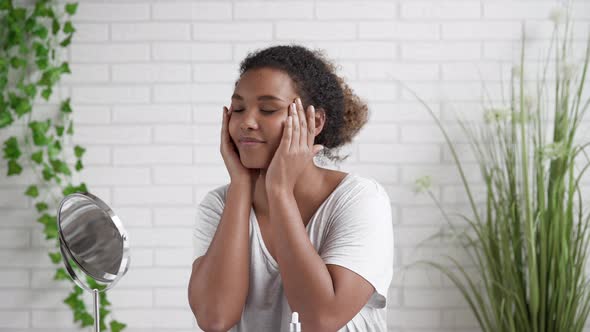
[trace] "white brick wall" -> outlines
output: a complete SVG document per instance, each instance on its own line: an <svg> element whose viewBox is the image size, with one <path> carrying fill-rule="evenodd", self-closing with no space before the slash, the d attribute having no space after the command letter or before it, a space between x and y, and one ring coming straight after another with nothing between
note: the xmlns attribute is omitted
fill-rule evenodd
<svg viewBox="0 0 590 332"><path fill-rule="evenodd" d="M198 204L207 191L229 180L218 149L222 105L227 105L242 57L255 48L294 42L323 50L341 66L341 72L356 92L370 103L371 119L352 144L343 150L353 155L339 169L377 178L390 193L396 237L396 272L390 291L388 326L391 331L404 332L448 331L478 331L477 325L464 301L448 280L434 270L400 268L420 258L433 258L443 252L466 256L438 241L417 249L416 245L440 229L442 217L429 198L412 194L414 179L430 173L438 186L432 189L436 198L457 208L467 206L461 183L444 140L425 109L394 78L416 90L446 122L464 160L469 163L465 173L471 183L482 184L473 157L453 121L453 111L461 111L474 121L483 89L481 79L495 99L500 99L500 78L509 78L512 60L518 57L521 24L532 38L547 40L551 27L547 14L557 1L426 0L356 1L188 1L134 0L114 1L82 0L75 20L78 32L67 54L74 74L65 78L56 93L62 97L72 96L77 126L75 141L87 147L83 180L119 214L131 237L133 263L126 277L110 293L115 317L130 325L126 331L193 331L197 328L187 302L186 290L192 257L191 231ZM52 281L54 268L45 254L52 245L45 241L30 202L22 194L31 176L0 180L0 332L74 331L71 313L62 303L65 284ZM579 18L575 45L582 47L590 18L590 1L577 0L575 15ZM530 44L526 58L536 61L541 43Z"/></svg>

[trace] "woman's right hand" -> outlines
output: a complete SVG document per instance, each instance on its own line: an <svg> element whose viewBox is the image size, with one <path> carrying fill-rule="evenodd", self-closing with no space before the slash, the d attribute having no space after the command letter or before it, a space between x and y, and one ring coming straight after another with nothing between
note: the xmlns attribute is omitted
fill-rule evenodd
<svg viewBox="0 0 590 332"><path fill-rule="evenodd" d="M252 186L252 190L254 190L254 186L259 174L259 170L246 168L241 162L236 145L231 138L229 131L229 122L232 111L231 105L229 111L224 105L223 110L223 118L221 134L221 143L220 150L226 167L229 173L230 177L232 183L240 182L244 182Z"/></svg>

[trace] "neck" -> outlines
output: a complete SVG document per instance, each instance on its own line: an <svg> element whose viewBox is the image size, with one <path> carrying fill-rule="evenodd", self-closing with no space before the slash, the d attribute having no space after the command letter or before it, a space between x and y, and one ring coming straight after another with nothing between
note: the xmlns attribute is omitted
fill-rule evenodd
<svg viewBox="0 0 590 332"><path fill-rule="evenodd" d="M313 197L313 192L319 192L320 188L324 185L325 177L325 169L318 167L311 161L303 171L297 180L293 192L298 205L303 205L306 198ZM256 181L253 200L253 206L257 213L261 215L268 215L268 200L265 182L267 169L260 169L259 176Z"/></svg>

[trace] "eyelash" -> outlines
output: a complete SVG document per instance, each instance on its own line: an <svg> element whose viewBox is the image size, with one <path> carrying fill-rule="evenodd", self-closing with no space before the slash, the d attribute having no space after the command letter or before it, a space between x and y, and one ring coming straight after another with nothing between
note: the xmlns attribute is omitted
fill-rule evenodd
<svg viewBox="0 0 590 332"><path fill-rule="evenodd" d="M267 114L271 114L275 112L276 112L276 110L272 110L266 111L268 110L261 110L262 112ZM233 112L240 112L244 110L242 109L237 109L235 110L231 111Z"/></svg>

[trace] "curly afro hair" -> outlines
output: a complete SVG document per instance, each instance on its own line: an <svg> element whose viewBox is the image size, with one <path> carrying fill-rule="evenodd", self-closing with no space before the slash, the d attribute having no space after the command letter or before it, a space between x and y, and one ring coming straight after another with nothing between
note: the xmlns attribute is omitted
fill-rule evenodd
<svg viewBox="0 0 590 332"><path fill-rule="evenodd" d="M321 50L310 50L300 45L280 45L258 50L247 55L240 65L240 77L248 70L267 67L284 71L290 76L293 82L305 108L311 103L318 111L321 107L325 112L326 120L322 131L316 138L316 143L325 146L319 154L334 162L342 162L351 155L343 157L336 154L342 146L350 142L368 120L369 113L367 104L361 100L336 72L337 68L324 54Z"/></svg>

